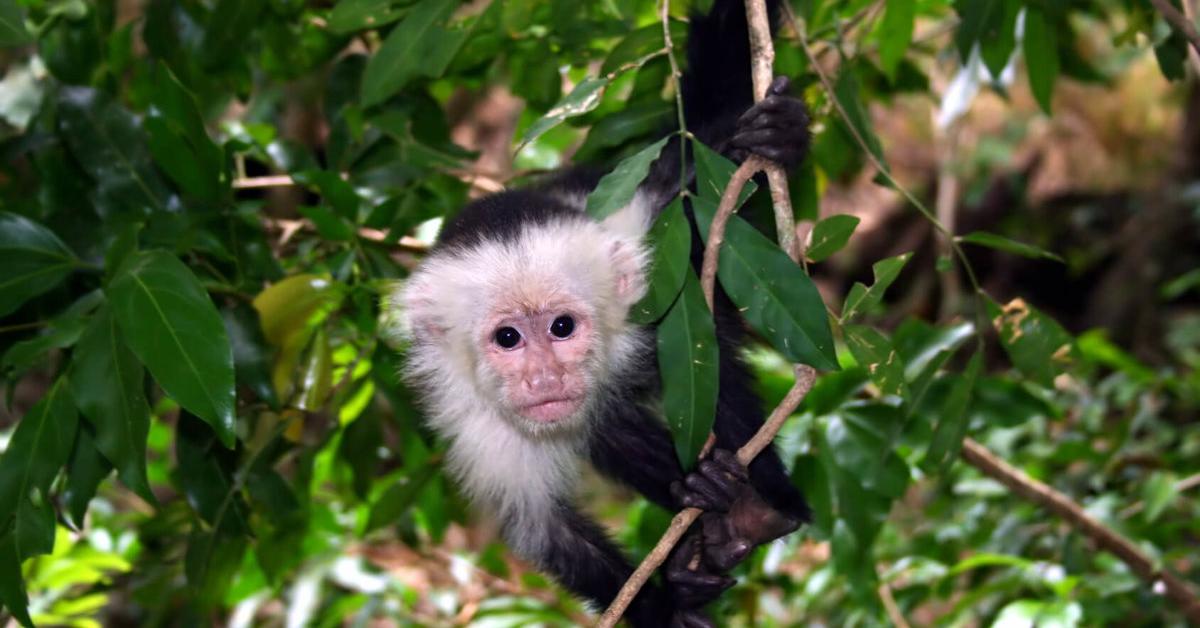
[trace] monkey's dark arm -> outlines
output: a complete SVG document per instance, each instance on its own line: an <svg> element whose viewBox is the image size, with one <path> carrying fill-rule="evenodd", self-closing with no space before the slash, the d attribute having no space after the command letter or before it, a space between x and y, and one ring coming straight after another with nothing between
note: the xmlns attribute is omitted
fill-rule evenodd
<svg viewBox="0 0 1200 628"><path fill-rule="evenodd" d="M634 402L610 406L598 420L599 427L589 439L589 455L594 467L603 474L630 486L656 504L673 512L681 507L671 491L671 484L684 479L684 471L676 455L670 432L660 419ZM638 397L623 397L627 401Z"/></svg>

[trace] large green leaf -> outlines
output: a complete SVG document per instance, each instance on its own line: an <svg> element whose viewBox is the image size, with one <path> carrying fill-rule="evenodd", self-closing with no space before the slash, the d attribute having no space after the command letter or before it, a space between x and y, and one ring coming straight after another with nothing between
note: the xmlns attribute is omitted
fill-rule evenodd
<svg viewBox="0 0 1200 628"><path fill-rule="evenodd" d="M1036 4L1031 4L1026 7L1023 48L1030 87L1034 95L1044 112L1051 114L1053 88L1059 72L1059 64L1057 32L1052 26L1043 8Z"/></svg>
<svg viewBox="0 0 1200 628"><path fill-rule="evenodd" d="M921 466L928 471L943 468L957 457L969 424L969 416L967 412L977 380L982 369L982 353L976 352L972 357L963 374L954 377L952 386L941 411L929 446L925 456L921 462Z"/></svg>
<svg viewBox="0 0 1200 628"><path fill-rule="evenodd" d="M223 158L221 150L210 139L204 127L204 121L193 97L164 63L159 63L156 73L155 88L152 93L152 105L144 122L148 133L148 146L157 163L179 186L183 191L195 198L213 202L223 197L224 190L221 181Z"/></svg>
<svg viewBox="0 0 1200 628"><path fill-rule="evenodd" d="M896 71L912 39L915 14L915 0L893 0L887 2L879 34L880 41L879 48L880 64L884 72L891 81L895 81Z"/></svg>
<svg viewBox="0 0 1200 628"><path fill-rule="evenodd" d="M25 16L21 5L15 0L0 0L0 47L18 46L29 43L32 38L24 24Z"/></svg>
<svg viewBox="0 0 1200 628"><path fill-rule="evenodd" d="M222 310L222 317L230 340L234 358L236 379L239 385L249 387L259 398L278 409L279 401L271 379L272 353L263 333L258 313L253 307L245 304L238 304Z"/></svg>
<svg viewBox="0 0 1200 628"><path fill-rule="evenodd" d="M691 266L690 255L692 238L690 225L684 213L682 198L678 198L663 210L648 233L647 239L653 248L654 252L649 278L649 289L645 297L631 308L630 319L640 324L649 324L661 318L675 301L678 296Z"/></svg>
<svg viewBox="0 0 1200 628"><path fill-rule="evenodd" d="M406 473L394 481L371 506L365 532L373 531L396 522L408 511L429 481L435 477L438 467L432 464L424 464L414 468L411 473Z"/></svg>
<svg viewBox="0 0 1200 628"><path fill-rule="evenodd" d="M1021 299L1014 299L1002 307L987 298L986 305L1001 343L1015 367L1034 381L1048 388L1052 387L1054 378L1062 372L1076 352L1072 337L1054 320Z"/></svg>
<svg viewBox="0 0 1200 628"><path fill-rule="evenodd" d="M203 39L199 47L199 59L204 66L211 69L227 66L244 57L245 45L252 31L261 25L259 15L266 5L266 0L217 0L203 33Z"/></svg>
<svg viewBox="0 0 1200 628"><path fill-rule="evenodd" d="M888 168L881 144L873 129L870 119L862 102L860 82L853 64L844 64L834 87L834 96L845 113L847 119L842 121L849 124L854 130L865 145L866 150L873 155L887 172Z"/></svg>
<svg viewBox="0 0 1200 628"><path fill-rule="evenodd" d="M675 448L681 462L687 467L695 463L711 428L715 415L718 385L718 349L715 336L715 327L696 276L688 270L682 292L658 328L657 339L657 353L663 388L663 410L674 439Z"/></svg>
<svg viewBox="0 0 1200 628"><path fill-rule="evenodd" d="M467 30L453 31L445 29L443 23L456 7L455 3L442 0L422 0L407 13L402 22L391 31L381 47L369 61L363 75L361 97L364 108L381 103L404 87L410 80L418 76L438 77L443 73L466 38Z"/></svg>
<svg viewBox="0 0 1200 628"><path fill-rule="evenodd" d="M253 304L260 316L263 333L267 342L278 350L272 370L272 382L278 396L284 399L291 397L298 382L296 371L303 353L315 331L328 315L340 305L346 294L346 286L325 277L313 275L294 275L269 287L255 297Z"/></svg>
<svg viewBox="0 0 1200 628"><path fill-rule="evenodd" d="M144 393L144 369L125 342L110 309L107 305L93 316L72 356L71 377L72 394L79 409L95 428L95 446L117 469L122 482L148 502L156 503L148 482L146 470L146 448L150 417Z"/></svg>
<svg viewBox="0 0 1200 628"><path fill-rule="evenodd" d="M693 141L692 145L695 165L696 193L702 198L710 199L714 204L718 204L731 177L738 166L715 151L698 141ZM743 188L737 203L738 207L756 190L757 186L753 180L749 180Z"/></svg>
<svg viewBox="0 0 1200 628"><path fill-rule="evenodd" d="M620 162L615 169L603 177L587 199L587 212L597 220L603 219L627 206L633 198L639 185L646 177L651 165L658 156L670 138L665 137Z"/></svg>
<svg viewBox="0 0 1200 628"><path fill-rule="evenodd" d="M804 363L820 369L835 370L839 369L827 313L819 292L807 274L780 249L741 218L735 215L729 220L719 258L718 273L721 286L739 308L747 322L791 362ZM695 197L693 207L701 233L705 239L717 207L709 200Z"/></svg>
<svg viewBox="0 0 1200 628"><path fill-rule="evenodd" d="M873 328L859 325L848 324L843 327L844 337L847 345L860 365L867 369L868 374L884 395L898 395L905 399L909 397L908 383L905 378L905 366L904 361L885 336Z"/></svg>
<svg viewBox="0 0 1200 628"><path fill-rule="evenodd" d="M94 181L97 206L103 218L117 218L129 221L138 220L153 212L165 211L178 205L168 186L152 165L143 130L137 118L102 92L88 88L73 87L61 90L57 109L60 133L78 162Z"/></svg>
<svg viewBox="0 0 1200 628"><path fill-rule="evenodd" d="M14 535L11 530L0 534L0 607L6 608L11 616L15 618L24 628L33 628L34 624L28 613L28 599L25 591L23 574L21 568L22 561L17 554Z"/></svg>
<svg viewBox="0 0 1200 628"><path fill-rule="evenodd" d="M82 422L77 430L75 442L66 468L67 480L63 496L71 522L77 529L82 529L87 508L91 500L95 495L99 485L111 472L113 468L112 464L97 450L91 426Z"/></svg>
<svg viewBox="0 0 1200 628"><path fill-rule="evenodd" d="M29 299L54 288L77 266L78 262L70 249L51 231L25 217L7 212L0 212L0 268L4 269L0 281L0 318L11 313Z"/></svg>
<svg viewBox="0 0 1200 628"><path fill-rule="evenodd" d="M132 254L117 272L107 289L115 318L128 345L167 393L183 406L212 425L225 445L232 448L234 441L234 371L231 347L221 319L211 300L195 276L181 261L165 251L146 251Z"/></svg>
<svg viewBox="0 0 1200 628"><path fill-rule="evenodd" d="M19 423L0 461L0 530L11 530L18 561L52 551L55 531L55 516L49 492L53 481L70 455L78 423L78 414L70 398L67 377L60 377L50 388L42 399L29 410Z"/></svg>

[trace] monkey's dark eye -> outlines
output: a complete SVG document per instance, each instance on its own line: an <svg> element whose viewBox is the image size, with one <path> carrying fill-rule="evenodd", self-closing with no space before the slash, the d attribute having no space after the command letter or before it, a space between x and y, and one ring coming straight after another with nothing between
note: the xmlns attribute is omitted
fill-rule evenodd
<svg viewBox="0 0 1200 628"><path fill-rule="evenodd" d="M517 330L511 327L501 327L494 332L494 340L496 344L503 348L508 349L515 348L520 341L521 335Z"/></svg>
<svg viewBox="0 0 1200 628"><path fill-rule="evenodd" d="M575 326L575 322L573 318L567 315L563 315L556 318L552 323L550 327L550 331L556 338L564 339L570 336L574 330Z"/></svg>

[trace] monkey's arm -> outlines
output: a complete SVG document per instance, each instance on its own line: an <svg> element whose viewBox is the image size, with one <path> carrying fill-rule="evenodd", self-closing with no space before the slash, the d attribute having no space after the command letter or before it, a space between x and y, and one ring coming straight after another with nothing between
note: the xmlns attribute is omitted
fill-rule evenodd
<svg viewBox="0 0 1200 628"><path fill-rule="evenodd" d="M656 504L672 512L680 509L680 504L672 494L671 484L684 478L684 471L676 455L670 432L662 421L646 410L632 403L611 406L598 420L599 427L589 440L589 456L595 468L603 474L630 486Z"/></svg>

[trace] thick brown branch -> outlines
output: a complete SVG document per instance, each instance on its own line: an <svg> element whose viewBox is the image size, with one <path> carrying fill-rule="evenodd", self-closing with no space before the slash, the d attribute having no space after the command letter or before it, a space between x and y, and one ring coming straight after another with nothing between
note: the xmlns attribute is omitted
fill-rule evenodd
<svg viewBox="0 0 1200 628"><path fill-rule="evenodd" d="M1200 625L1200 600L1187 582L1170 572L1158 569L1153 560L1144 553L1131 541L1089 515L1067 496L1028 476L999 458L973 439L968 438L963 441L962 457L971 465L1008 488L1016 495L1040 505L1066 521L1075 529L1089 538L1100 548L1110 552L1127 564L1136 575L1156 589L1161 581L1167 597L1173 601L1189 622Z"/></svg>
<svg viewBox="0 0 1200 628"><path fill-rule="evenodd" d="M691 525L702 513L701 509L689 508L678 513L673 519L667 531L626 582L612 603L596 625L601 628L610 628L615 625L634 598L657 568L664 562L671 551ZM795 370L796 381L785 397L771 414L757 434L738 450L737 459L747 465L764 449L770 444L783 423L795 410L811 388L816 378L815 370L806 365L796 365Z"/></svg>

